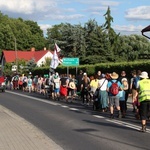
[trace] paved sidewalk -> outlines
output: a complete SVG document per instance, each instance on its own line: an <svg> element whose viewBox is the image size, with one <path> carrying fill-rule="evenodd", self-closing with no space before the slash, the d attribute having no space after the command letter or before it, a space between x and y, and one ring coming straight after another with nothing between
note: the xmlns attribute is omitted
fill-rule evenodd
<svg viewBox="0 0 150 150"><path fill-rule="evenodd" d="M49 138L46 135L24 119L20 117L6 108L0 105L0 150L62 150L62 148Z"/></svg>

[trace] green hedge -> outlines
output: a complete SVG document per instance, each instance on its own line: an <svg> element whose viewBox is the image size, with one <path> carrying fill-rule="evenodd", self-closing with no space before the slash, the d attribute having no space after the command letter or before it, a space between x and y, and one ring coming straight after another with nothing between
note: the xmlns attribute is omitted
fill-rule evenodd
<svg viewBox="0 0 150 150"><path fill-rule="evenodd" d="M146 60L148 61L141 61L129 62L113 63L103 63L92 65L80 65L77 67L68 67L68 68L61 65L56 68L58 69L54 70L60 73L58 74L67 74L69 69L69 73L72 74L76 74L79 70L83 70L85 73L86 71L89 76L92 75L94 75L99 70L103 72L101 73L110 73L114 71L120 74L121 71L124 70L126 71L129 76L131 72L131 71L135 69L136 70L147 71L149 74L150 76L150 60ZM49 72L49 67L44 67L40 68L35 68L33 72L34 75L39 74L37 75L42 75L50 73Z"/></svg>

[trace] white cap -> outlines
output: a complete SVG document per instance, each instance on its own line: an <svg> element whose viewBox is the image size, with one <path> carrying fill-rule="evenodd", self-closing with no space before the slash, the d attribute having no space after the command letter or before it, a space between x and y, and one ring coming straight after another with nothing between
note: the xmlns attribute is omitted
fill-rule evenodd
<svg viewBox="0 0 150 150"><path fill-rule="evenodd" d="M84 75L84 76L88 74L86 72L82 74Z"/></svg>
<svg viewBox="0 0 150 150"><path fill-rule="evenodd" d="M148 75L148 74L145 70L144 73L143 71L139 77L144 78L149 78Z"/></svg>
<svg viewBox="0 0 150 150"><path fill-rule="evenodd" d="M127 81L127 79L126 78L122 78L123 79L120 81L124 82L122 81Z"/></svg>

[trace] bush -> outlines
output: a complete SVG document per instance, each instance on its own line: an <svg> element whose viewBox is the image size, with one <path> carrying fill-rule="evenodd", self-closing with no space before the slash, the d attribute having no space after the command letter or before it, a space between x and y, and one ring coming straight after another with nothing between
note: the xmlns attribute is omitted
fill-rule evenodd
<svg viewBox="0 0 150 150"><path fill-rule="evenodd" d="M67 73L76 75L77 74L79 70L83 70L83 72L87 72L88 76L93 75L99 70L103 73L110 73L115 71L116 72L119 74L120 74L122 70L125 70L128 75L130 75L131 71L135 69L136 70L147 71L149 74L150 76L150 69L149 71L150 65L150 61L148 60L143 62L144 61L129 62L113 63L103 63L92 65L80 65L76 67L68 67L68 71L67 72L67 67L61 65L57 67L56 72L59 72L59 74L67 74ZM47 73L49 73L49 67L40 67L42 68L38 68L34 69L33 74L39 74L43 75Z"/></svg>

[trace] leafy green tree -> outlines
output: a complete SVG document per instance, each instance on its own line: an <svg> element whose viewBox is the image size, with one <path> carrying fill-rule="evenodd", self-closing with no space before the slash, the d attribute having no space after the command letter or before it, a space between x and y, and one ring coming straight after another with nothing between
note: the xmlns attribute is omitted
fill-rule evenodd
<svg viewBox="0 0 150 150"><path fill-rule="evenodd" d="M26 73L31 72L34 70L37 65L34 58L30 60L26 63L25 70Z"/></svg>
<svg viewBox="0 0 150 150"><path fill-rule="evenodd" d="M14 49L15 41L14 43L14 38L11 38L14 36L10 26L9 25L9 24L6 25L2 23L0 25L0 38L1 36L0 41L1 45L1 49L10 50Z"/></svg>
<svg viewBox="0 0 150 150"><path fill-rule="evenodd" d="M31 33L31 35L29 39L28 37L30 44L30 48L33 47L37 46L36 47L36 49L42 50L45 46L46 44L46 39L44 37L43 30L40 30L42 29L38 26L37 22L31 21L32 20L27 20L23 22L28 26L29 30Z"/></svg>
<svg viewBox="0 0 150 150"><path fill-rule="evenodd" d="M61 28L62 28L64 24L62 23L59 25L55 25L50 28L47 29L47 46L48 48L53 50L54 48L54 44L57 43L58 45L61 44L62 39L62 35L63 36L61 32Z"/></svg>
<svg viewBox="0 0 150 150"><path fill-rule="evenodd" d="M50 66L51 60L52 59L48 57L46 58L45 59L45 63L42 65L46 66Z"/></svg>

